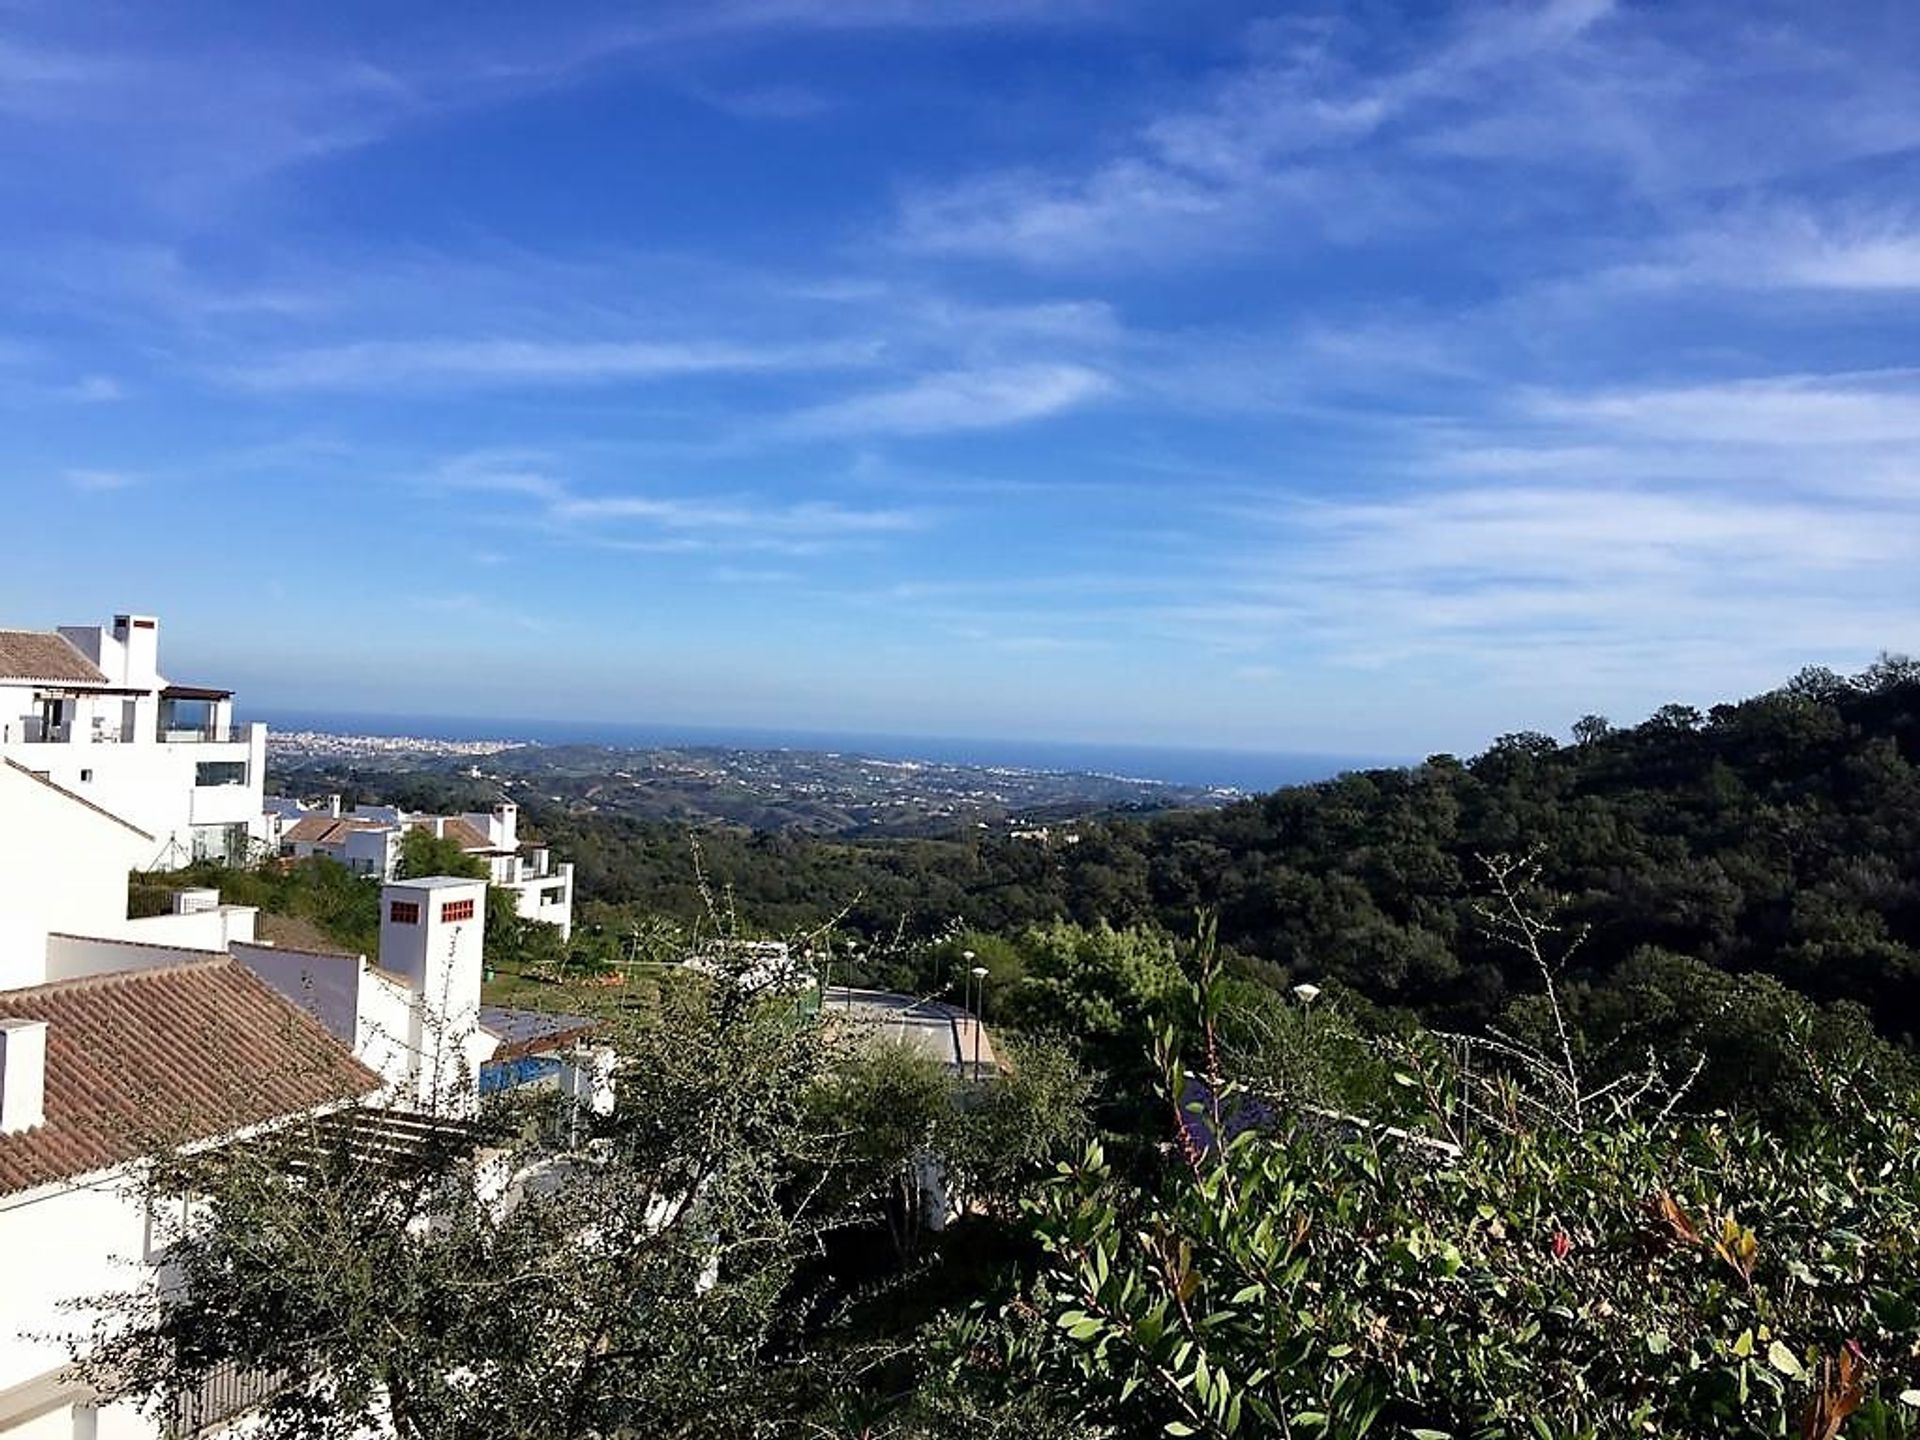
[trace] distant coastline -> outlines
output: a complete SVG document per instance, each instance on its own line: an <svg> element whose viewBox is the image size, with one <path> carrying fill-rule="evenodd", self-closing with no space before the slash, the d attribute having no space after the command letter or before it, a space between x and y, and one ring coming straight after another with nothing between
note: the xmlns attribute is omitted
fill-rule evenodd
<svg viewBox="0 0 1920 1440"><path fill-rule="evenodd" d="M928 761L958 765L1085 773L1194 786L1228 787L1252 793L1330 778L1346 770L1403 764L1400 758L982 738L934 737L766 729L389 714L362 714L267 708L249 710L244 718L265 721L273 730L301 730L367 736L400 735L442 740L498 740L536 743L827 751L894 761Z"/></svg>

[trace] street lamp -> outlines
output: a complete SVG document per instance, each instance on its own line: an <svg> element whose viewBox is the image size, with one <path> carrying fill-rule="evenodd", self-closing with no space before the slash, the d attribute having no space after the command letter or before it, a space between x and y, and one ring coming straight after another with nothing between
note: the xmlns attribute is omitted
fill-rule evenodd
<svg viewBox="0 0 1920 1440"><path fill-rule="evenodd" d="M977 1010L974 1019L973 1046L973 1079L976 1083L980 1077L980 1053L984 1011L984 981L989 972L985 967L975 966L970 971L978 986ZM966 958L973 959L972 952L967 952Z"/></svg>

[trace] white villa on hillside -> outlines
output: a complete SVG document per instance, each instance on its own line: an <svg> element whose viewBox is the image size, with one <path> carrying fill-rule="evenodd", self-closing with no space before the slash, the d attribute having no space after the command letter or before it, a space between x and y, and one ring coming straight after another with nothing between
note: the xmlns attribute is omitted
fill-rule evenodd
<svg viewBox="0 0 1920 1440"><path fill-rule="evenodd" d="M171 683L159 670L159 621L151 615L121 614L108 626L64 626L54 631L0 630L0 760L11 760L129 821L154 838L151 851L136 858L137 869L173 869L200 858L243 860L261 834L266 727L233 724L231 691Z"/></svg>
<svg viewBox="0 0 1920 1440"><path fill-rule="evenodd" d="M523 844L518 833L518 805L501 802L492 811L447 815L408 812L397 807L361 805L343 812L339 796L330 796L323 805L272 796L266 800L266 826L280 854L296 858L324 854L357 873L392 880L397 872L405 833L418 829L454 843L486 866L490 885L514 893L518 915L558 927L563 941L571 938L574 865L554 862L547 846Z"/></svg>
<svg viewBox="0 0 1920 1440"><path fill-rule="evenodd" d="M179 1217L148 1208L137 1183L148 1138L215 1144L327 1108L399 1135L472 1108L482 1093L530 1083L603 1111L611 1107L611 1055L586 1043L592 1024L582 1018L493 1009L479 1003L486 889L481 880L437 876L384 887L378 960L343 952L282 949L256 941L253 909L222 905L213 891L180 890L171 914L127 919L127 871L151 853L156 837L40 773L4 757L0 764L0 1032L0 1438L134 1440L208 1433L258 1399L235 1377L184 1401L186 1418L172 1426L84 1383L59 1337L85 1327L68 1305L156 1276Z"/></svg>

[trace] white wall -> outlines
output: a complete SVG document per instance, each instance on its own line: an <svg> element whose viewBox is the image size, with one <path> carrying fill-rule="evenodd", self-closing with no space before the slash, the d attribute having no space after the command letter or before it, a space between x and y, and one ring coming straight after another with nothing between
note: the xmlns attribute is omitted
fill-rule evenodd
<svg viewBox="0 0 1920 1440"><path fill-rule="evenodd" d="M385 1099L402 1104L416 1104L420 1088L419 1017L414 993L405 980L369 966L364 957L298 950L261 944L237 943L230 948L233 956L272 988L311 1015L385 1082Z"/></svg>
<svg viewBox="0 0 1920 1440"><path fill-rule="evenodd" d="M306 951L241 941L230 946L233 957L295 1005L313 1016L340 1042L351 1047L357 1040L364 959L360 956Z"/></svg>
<svg viewBox="0 0 1920 1440"><path fill-rule="evenodd" d="M135 942L120 939L57 934L48 937L46 950L46 980L50 982L71 980L94 975L122 973L221 957L224 952L220 949Z"/></svg>
<svg viewBox="0 0 1920 1440"><path fill-rule="evenodd" d="M413 1078L417 1058L411 1036L416 998L404 982L369 968L362 977L358 1023L354 1044L357 1057L386 1082L388 1096L402 1098Z"/></svg>
<svg viewBox="0 0 1920 1440"><path fill-rule="evenodd" d="M242 738L226 742L190 741L167 743L149 740L130 743L0 744L0 752L156 836L139 863L142 868L174 868L192 859L194 826L244 825L256 836L264 833L263 788L265 765L265 726L247 726ZM198 786L198 766L204 762L245 765L245 784ZM0 709L0 718L11 713L9 707Z"/></svg>
<svg viewBox="0 0 1920 1440"><path fill-rule="evenodd" d="M142 862L153 843L118 822L0 762L0 988L18 988L44 982L47 935L53 931L111 932L126 926L128 871Z"/></svg>
<svg viewBox="0 0 1920 1440"><path fill-rule="evenodd" d="M185 914L166 914L125 921L116 931L121 937L138 942L222 951L235 941L251 941L255 938L258 909L250 906L221 905L214 908Z"/></svg>
<svg viewBox="0 0 1920 1440"><path fill-rule="evenodd" d="M66 1311L63 1304L126 1288L147 1275L147 1220L144 1206L123 1175L83 1187L60 1187L0 1199L0 1337L0 1391L66 1366L69 1351L56 1337L85 1330L86 1314Z"/></svg>
<svg viewBox="0 0 1920 1440"><path fill-rule="evenodd" d="M562 941L570 939L573 915L573 864L566 863L556 866L553 873L536 879L529 878L507 886L515 895L516 913L524 918L554 925L560 929ZM551 902L545 898L548 892L556 889L560 891L559 897Z"/></svg>

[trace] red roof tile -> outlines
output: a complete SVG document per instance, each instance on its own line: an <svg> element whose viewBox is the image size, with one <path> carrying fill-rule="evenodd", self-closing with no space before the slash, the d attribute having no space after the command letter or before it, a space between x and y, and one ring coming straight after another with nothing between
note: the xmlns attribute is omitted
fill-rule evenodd
<svg viewBox="0 0 1920 1440"><path fill-rule="evenodd" d="M222 957L0 992L0 1017L48 1021L44 1124L24 1132L0 1136L0 1195L113 1167L170 1143L217 1138L276 1118L367 1095L382 1083L311 1018L231 959Z"/></svg>
<svg viewBox="0 0 1920 1440"><path fill-rule="evenodd" d="M285 831L284 841L325 845L343 844L349 833L384 830L389 828L384 822L322 815L304 816Z"/></svg>
<svg viewBox="0 0 1920 1440"><path fill-rule="evenodd" d="M0 678L104 684L108 678L61 634L50 632L0 629Z"/></svg>

